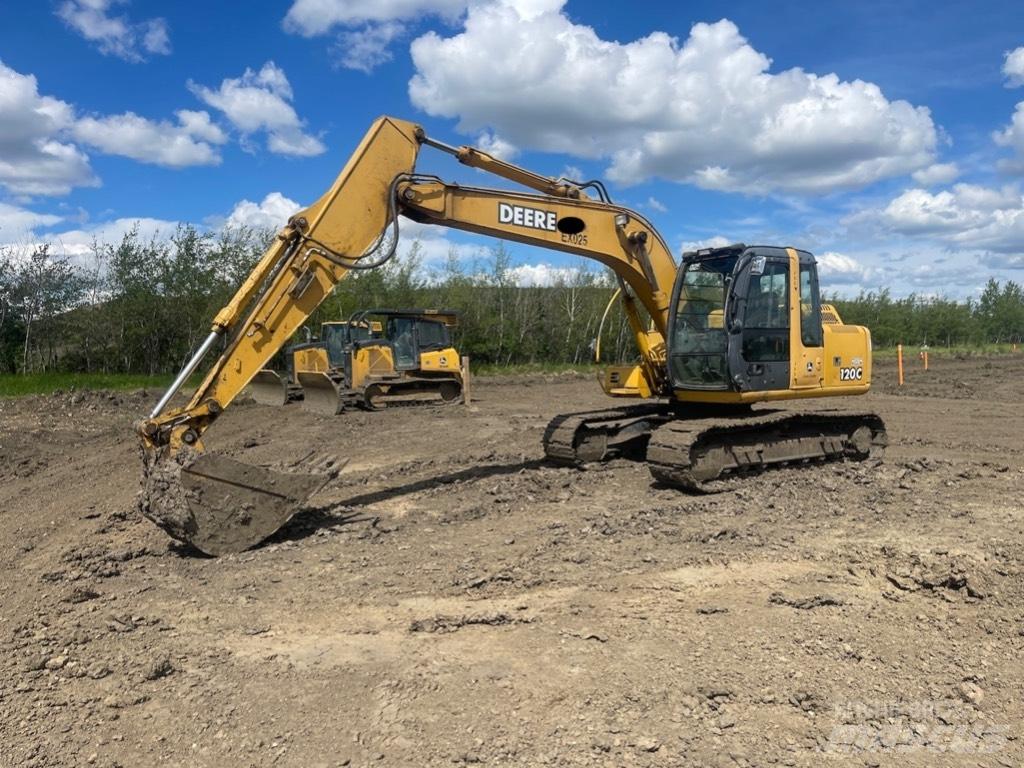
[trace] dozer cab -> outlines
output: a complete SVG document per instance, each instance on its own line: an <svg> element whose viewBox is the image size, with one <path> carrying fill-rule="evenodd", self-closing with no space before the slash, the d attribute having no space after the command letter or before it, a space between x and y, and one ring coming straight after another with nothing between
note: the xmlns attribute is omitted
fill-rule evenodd
<svg viewBox="0 0 1024 768"><path fill-rule="evenodd" d="M821 305L814 256L792 247L738 245L687 253L678 265L663 237L643 215L613 202L601 182L548 178L470 147L455 147L430 137L415 123L384 117L376 121L328 191L311 206L292 217L232 299L214 318L211 332L146 419L137 424L146 465L140 510L171 535L211 554L240 551L270 535L330 478L321 474L298 474L253 467L203 450L202 435L350 271L380 267L397 252L400 216L594 259L615 272L624 313L637 343L638 363L609 369L602 382L607 395L642 400L646 403L554 416L544 433L543 448L548 460L574 466L628 454L646 462L656 481L692 491L713 491L737 476L754 476L769 467L844 458L855 460L880 457L888 439L879 416L847 410L777 410L763 405L812 398L844 398L867 393L871 377L871 339L867 328L843 324L835 311ZM463 164L515 183L517 190L459 185L415 170L418 154L425 146L449 154ZM169 408L169 402L211 349L222 344L221 356L184 406Z"/></svg>
<svg viewBox="0 0 1024 768"><path fill-rule="evenodd" d="M335 415L354 407L378 411L395 402L410 403L439 402L450 404L462 401L463 375L460 356L452 343L450 329L457 326L458 314L451 310L415 309L372 309L357 312L348 320L322 323L319 340L292 345L285 350L289 370L284 377L269 368L258 371L250 386L254 399L263 404L280 405L299 399L305 408L322 414Z"/></svg>

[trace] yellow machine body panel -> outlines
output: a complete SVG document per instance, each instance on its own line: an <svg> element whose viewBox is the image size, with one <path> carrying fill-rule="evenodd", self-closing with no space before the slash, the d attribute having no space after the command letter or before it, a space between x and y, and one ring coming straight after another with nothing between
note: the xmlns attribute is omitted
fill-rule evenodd
<svg viewBox="0 0 1024 768"><path fill-rule="evenodd" d="M327 373L330 369L330 365L326 349L320 348L308 348L298 350L293 353L293 368L296 373L316 372L323 373Z"/></svg>
<svg viewBox="0 0 1024 768"><path fill-rule="evenodd" d="M650 398L652 394L642 367L638 366L609 366L599 373L598 378L604 392L611 397L635 398Z"/></svg>
<svg viewBox="0 0 1024 768"><path fill-rule="evenodd" d="M442 350L423 352L419 355L420 363L420 370L427 372L443 372L461 376L461 363L458 351L453 346Z"/></svg>
<svg viewBox="0 0 1024 768"><path fill-rule="evenodd" d="M373 378L394 377L396 373L392 349L385 345L373 345L360 348L353 353L351 363L351 388L358 389L365 387L368 381Z"/></svg>

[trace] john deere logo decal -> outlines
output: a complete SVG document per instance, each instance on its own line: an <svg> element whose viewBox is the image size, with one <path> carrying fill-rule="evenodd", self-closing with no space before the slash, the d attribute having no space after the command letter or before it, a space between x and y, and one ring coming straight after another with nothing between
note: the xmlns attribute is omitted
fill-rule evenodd
<svg viewBox="0 0 1024 768"><path fill-rule="evenodd" d="M553 232L557 230L557 216L555 212L537 209L498 202L498 216L500 224L508 224Z"/></svg>

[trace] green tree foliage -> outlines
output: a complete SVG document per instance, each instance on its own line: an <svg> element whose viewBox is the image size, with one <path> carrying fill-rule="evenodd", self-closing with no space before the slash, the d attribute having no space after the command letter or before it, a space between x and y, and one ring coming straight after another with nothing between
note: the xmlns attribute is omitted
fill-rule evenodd
<svg viewBox="0 0 1024 768"><path fill-rule="evenodd" d="M115 243L95 243L86 255L58 256L50 245L0 249L0 374L45 372L161 374L177 371L208 331L212 316L226 303L266 249L275 233L243 228L209 233L184 225L165 238L146 240L133 230ZM420 244L414 241L380 269L353 272L310 318L307 328L316 337L321 322L347 317L359 309L416 307L458 310L462 319L454 337L461 351L476 362L499 365L541 363L585 363L592 359L592 347L602 315L617 286L609 273L582 259L571 268L557 271L544 286L526 285L509 249L501 242L469 259L452 251L443 260L429 259ZM894 298L887 289L833 301L845 322L868 325L877 346L928 344L935 347L1024 340L1024 291L1018 283L990 281L976 300L963 302L931 297ZM631 333L616 302L601 331L602 360L608 362L632 361L636 353Z"/></svg>
<svg viewBox="0 0 1024 768"><path fill-rule="evenodd" d="M875 346L889 347L897 344L941 346L947 347L988 343L1021 343L1024 338L1024 292L1018 283L1009 281L1002 285L991 279L978 299L960 302L942 297L924 297L914 294L894 300L888 289L864 293L853 299L834 297L830 300L846 323L864 325L871 329Z"/></svg>

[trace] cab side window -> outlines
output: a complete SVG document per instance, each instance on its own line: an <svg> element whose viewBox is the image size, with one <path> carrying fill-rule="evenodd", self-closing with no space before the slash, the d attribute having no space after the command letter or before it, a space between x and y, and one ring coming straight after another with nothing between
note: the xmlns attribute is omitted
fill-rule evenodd
<svg viewBox="0 0 1024 768"><path fill-rule="evenodd" d="M815 265L801 263L800 268L801 323L801 337L804 347L823 347L823 332L822 328L820 298Z"/></svg>
<svg viewBox="0 0 1024 768"><path fill-rule="evenodd" d="M787 262L769 260L764 262L761 274L751 274L748 290L743 327L743 358L749 362L780 362L789 360L789 274Z"/></svg>
<svg viewBox="0 0 1024 768"><path fill-rule="evenodd" d="M418 339L420 349L442 349L450 345L450 339L446 326L442 323L434 321L420 320L417 325Z"/></svg>

